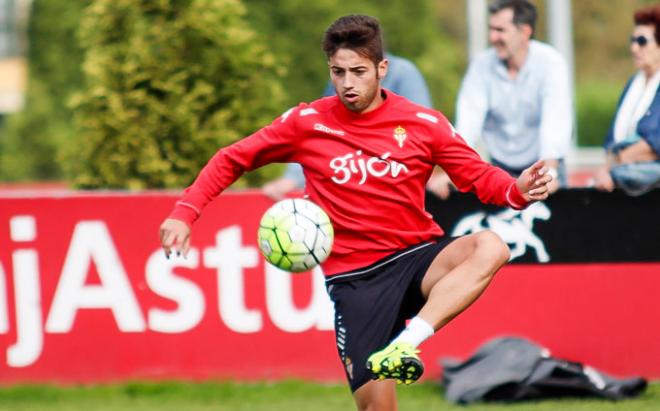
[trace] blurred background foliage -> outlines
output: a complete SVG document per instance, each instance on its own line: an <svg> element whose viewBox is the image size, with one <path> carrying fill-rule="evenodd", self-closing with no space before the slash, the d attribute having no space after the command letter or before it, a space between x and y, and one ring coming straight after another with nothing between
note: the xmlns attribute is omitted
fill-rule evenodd
<svg viewBox="0 0 660 411"><path fill-rule="evenodd" d="M278 79L283 73L272 54L244 19L245 7L239 0L149 1L121 0L96 0L84 10L77 38L85 51L83 59L84 87L72 96L70 107L74 112L75 133L64 155L64 172L79 187L104 187L133 189L179 187L189 184L201 168L217 149L253 132L256 126L266 124L281 109L284 95ZM261 170L247 178L259 181Z"/></svg>
<svg viewBox="0 0 660 411"><path fill-rule="evenodd" d="M460 50L463 45L449 38L435 17L445 2L422 0L389 0L386 7L378 0L354 0L350 2L339 2L332 0L318 0L314 2L303 0L281 0L275 1L243 0L248 7L248 18L256 29L268 39L269 47L289 71L281 78L288 96L287 105L291 106L303 101L309 101L320 97L328 80L327 60L320 47L325 29L336 19L346 14L365 14L377 16L382 25L386 47L389 52L412 60L419 66L431 89L435 107L450 114L453 110L454 100L460 81L463 57ZM456 17L464 19L464 11L459 9Z"/></svg>
<svg viewBox="0 0 660 411"><path fill-rule="evenodd" d="M26 104L23 110L15 114L8 115L0 132L0 181L43 180L55 180L63 178L59 149L70 143L74 134L72 121L73 113L68 104L72 93L82 87L83 81L81 66L83 53L76 36L84 8L91 0L40 0L32 4L28 28L29 46L27 50L28 70L28 85L26 93Z"/></svg>
<svg viewBox="0 0 660 411"><path fill-rule="evenodd" d="M326 62L320 47L323 31L337 17L354 12L376 15L383 24L388 51L414 60L428 80L435 107L453 117L454 101L467 60L466 0L449 1L431 0L354 0L350 2L285 0L41 0L32 3L29 25L29 80L24 111L8 116L0 126L0 181L65 180L78 187L145 188L182 187L190 183L199 169L217 149L260 128L290 106L319 97L328 78ZM579 145L600 145L612 118L618 96L633 70L628 47L634 9L654 1L636 0L573 0L577 110ZM278 172L278 167L269 167L247 175L238 185L258 185ZM545 40L544 0L537 1L541 13L536 37Z"/></svg>

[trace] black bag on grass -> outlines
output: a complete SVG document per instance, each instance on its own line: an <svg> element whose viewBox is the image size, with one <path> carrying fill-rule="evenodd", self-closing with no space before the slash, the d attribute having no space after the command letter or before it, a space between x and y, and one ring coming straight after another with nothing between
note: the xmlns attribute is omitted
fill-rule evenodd
<svg viewBox="0 0 660 411"><path fill-rule="evenodd" d="M570 396L575 397L601 397L611 399L621 399L635 396L644 391L647 383L644 378L617 379L577 362L571 362L551 357L548 350L521 338L505 337L491 340L480 348L474 355L464 362L448 359L442 359L441 363L443 370L442 381L447 399L452 402L464 404L480 401L511 401Z"/></svg>

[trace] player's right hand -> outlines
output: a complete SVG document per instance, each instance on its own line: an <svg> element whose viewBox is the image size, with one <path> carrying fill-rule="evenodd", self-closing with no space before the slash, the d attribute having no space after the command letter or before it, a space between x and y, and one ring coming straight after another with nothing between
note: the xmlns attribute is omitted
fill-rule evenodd
<svg viewBox="0 0 660 411"><path fill-rule="evenodd" d="M172 252L175 251L179 255L186 257L189 250L191 230L189 226L183 221L168 218L160 225L160 241L167 258L169 258Z"/></svg>

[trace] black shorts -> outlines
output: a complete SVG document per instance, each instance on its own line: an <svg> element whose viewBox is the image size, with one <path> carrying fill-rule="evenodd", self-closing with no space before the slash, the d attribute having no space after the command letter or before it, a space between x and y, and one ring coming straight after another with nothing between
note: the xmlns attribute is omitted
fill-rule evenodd
<svg viewBox="0 0 660 411"><path fill-rule="evenodd" d="M373 353L383 348L405 328L406 321L417 314L426 301L421 292L421 283L430 265L439 252L455 238L444 237L437 242L427 242L409 247L384 258L365 268L328 277L326 283L330 297L334 303L336 342L338 350L352 392L371 380L371 374L366 367L367 358Z"/></svg>

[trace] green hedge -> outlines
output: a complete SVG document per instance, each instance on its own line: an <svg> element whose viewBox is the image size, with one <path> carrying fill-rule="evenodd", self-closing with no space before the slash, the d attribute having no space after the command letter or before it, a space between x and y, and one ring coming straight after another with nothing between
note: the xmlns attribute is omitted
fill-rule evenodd
<svg viewBox="0 0 660 411"><path fill-rule="evenodd" d="M78 187L149 188L180 187L189 184L206 162L219 148L251 133L273 119L282 108L283 93L276 77L279 69L274 60L243 19L245 9L238 0L139 1L131 0L97 0L86 10L81 22L80 40L85 52L83 69L86 80L83 92L74 97L73 104L78 132L65 154L67 175ZM261 180L257 172L247 179Z"/></svg>

